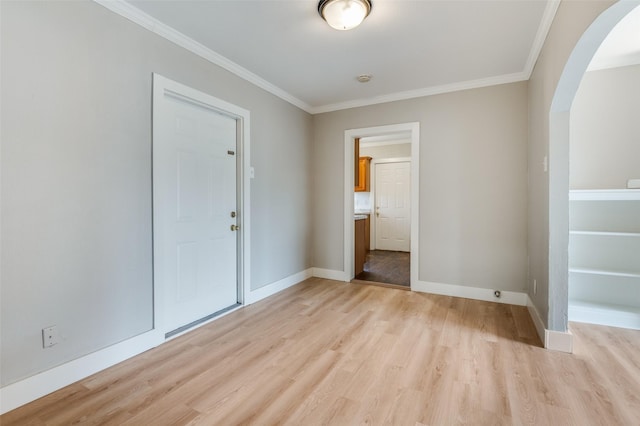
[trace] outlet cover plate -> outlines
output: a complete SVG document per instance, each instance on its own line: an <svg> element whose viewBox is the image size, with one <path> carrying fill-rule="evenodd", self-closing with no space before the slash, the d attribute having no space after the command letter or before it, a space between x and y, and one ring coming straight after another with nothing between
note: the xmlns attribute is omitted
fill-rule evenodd
<svg viewBox="0 0 640 426"><path fill-rule="evenodd" d="M59 341L59 336L57 326L53 325L55 326L46 327L42 329L43 348L47 348L56 345Z"/></svg>

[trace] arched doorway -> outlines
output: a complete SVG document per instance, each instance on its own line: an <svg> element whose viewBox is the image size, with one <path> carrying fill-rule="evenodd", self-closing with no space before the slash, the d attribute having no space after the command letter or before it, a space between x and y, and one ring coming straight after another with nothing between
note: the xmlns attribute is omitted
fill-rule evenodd
<svg viewBox="0 0 640 426"><path fill-rule="evenodd" d="M549 168L549 291L548 298L549 304L548 329L566 333L568 324L568 274L569 212L569 151L570 129L570 109L581 81L593 56L609 32L632 10L639 5L640 1L620 1L610 7L597 17L584 33L575 46L563 70L552 100L549 116L549 162L555 166Z"/></svg>

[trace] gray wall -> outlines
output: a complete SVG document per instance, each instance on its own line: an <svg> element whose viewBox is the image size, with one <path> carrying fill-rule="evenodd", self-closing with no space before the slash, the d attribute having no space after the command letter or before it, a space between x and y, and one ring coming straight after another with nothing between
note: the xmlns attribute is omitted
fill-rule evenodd
<svg viewBox="0 0 640 426"><path fill-rule="evenodd" d="M524 291L526 283L527 99L527 83L515 83L320 114L314 117L314 194L317 205L323 207L314 222L314 266L343 272L344 162L344 130L418 121L420 125L420 158L419 279L424 281L517 291Z"/></svg>
<svg viewBox="0 0 640 426"><path fill-rule="evenodd" d="M587 72L581 83L571 108L570 159L570 189L626 189L627 179L640 179L640 65Z"/></svg>
<svg viewBox="0 0 640 426"><path fill-rule="evenodd" d="M2 2L1 7L2 105L1 332L1 373L3 386L151 329L152 325L151 110L152 71L251 110L251 159L257 175L251 182L251 234L252 288L258 288L311 267L311 158L312 116L92 2ZM64 340L54 348L42 349L40 330L55 323L59 328Z"/></svg>
<svg viewBox="0 0 640 426"><path fill-rule="evenodd" d="M376 146L366 147L360 147L359 152L361 157L366 156L372 157L374 159L396 158L405 157L411 157L411 143L404 143L402 144L397 144Z"/></svg>
<svg viewBox="0 0 640 426"><path fill-rule="evenodd" d="M555 294L549 291L549 216L558 213L549 211L549 174L543 169L543 158L549 155L550 115L552 101L561 75L569 57L580 37L599 14L613 3L612 1L597 1L565 1L561 2L529 81L529 124L528 169L529 182L528 193L528 242L529 264L529 294L546 327L554 330L565 331L561 316L566 315L567 307L566 284L563 294ZM557 304L557 313L550 313L550 303ZM533 293L531 282L537 279L537 294ZM549 158L549 168L555 167L553 158Z"/></svg>

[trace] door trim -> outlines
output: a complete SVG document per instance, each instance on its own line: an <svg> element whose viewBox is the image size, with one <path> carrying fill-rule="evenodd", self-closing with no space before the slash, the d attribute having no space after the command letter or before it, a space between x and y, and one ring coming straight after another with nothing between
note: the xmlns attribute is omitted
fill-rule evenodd
<svg viewBox="0 0 640 426"><path fill-rule="evenodd" d="M237 161L236 165L237 181L237 204L239 231L237 253L238 304L244 305L250 290L250 112L242 108L195 89L154 73L153 78L153 104L154 112L158 109L161 101L166 94L218 112L236 120L237 126ZM167 331L164 326L164 286L159 266L163 261L157 238L155 225L158 213L153 202L153 211L153 303L154 309L153 328L164 335ZM157 135L159 130L154 121L152 114L153 135ZM202 325L210 321L205 321L198 325Z"/></svg>
<svg viewBox="0 0 640 426"><path fill-rule="evenodd" d="M355 138L393 134L410 131L411 135L411 158L410 177L411 187L410 191L411 207L410 281L412 291L418 280L419 267L418 262L419 256L419 166L420 122L415 122L346 130L344 134L344 177L344 244L343 248L344 252L344 281L349 282L354 278L354 261L353 257L354 249L354 178L353 173Z"/></svg>

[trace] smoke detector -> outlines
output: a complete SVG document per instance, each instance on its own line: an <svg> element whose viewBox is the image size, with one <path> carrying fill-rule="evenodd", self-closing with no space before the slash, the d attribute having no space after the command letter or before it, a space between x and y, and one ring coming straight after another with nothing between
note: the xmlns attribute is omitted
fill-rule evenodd
<svg viewBox="0 0 640 426"><path fill-rule="evenodd" d="M357 81L361 82L362 83L366 83L370 81L372 77L371 75L367 74L361 74L356 77Z"/></svg>

